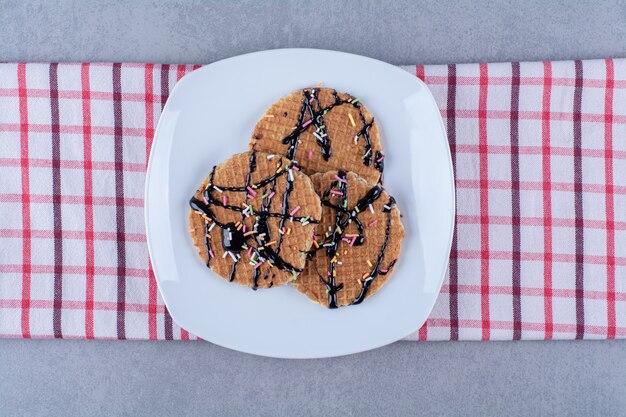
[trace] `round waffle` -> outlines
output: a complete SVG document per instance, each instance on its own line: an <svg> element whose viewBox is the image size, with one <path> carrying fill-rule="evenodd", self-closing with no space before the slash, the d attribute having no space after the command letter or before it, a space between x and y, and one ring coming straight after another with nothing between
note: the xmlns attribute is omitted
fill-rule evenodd
<svg viewBox="0 0 626 417"><path fill-rule="evenodd" d="M235 155L212 169L190 201L189 223L191 236L201 258L210 269L227 280L255 289L276 286L294 280L304 269L307 253L311 247L313 231L321 216L321 204L310 179L304 175L296 164L280 156L252 151Z"/></svg>
<svg viewBox="0 0 626 417"><path fill-rule="evenodd" d="M315 174L311 178L322 202L322 220L317 226L308 264L298 280L291 284L308 296L312 301L331 308L362 303L364 299L376 293L389 279L400 253L404 230L395 200L385 192L380 184L372 185L352 172L332 171L323 174Z"/></svg>
<svg viewBox="0 0 626 417"><path fill-rule="evenodd" d="M337 170L353 171L373 184L380 179L384 166L384 156L378 125L371 114L357 98L345 93L340 93L328 88L305 88L280 99L270 107L256 125L250 143L250 149L271 153L279 153L291 160L296 160L307 174Z"/></svg>

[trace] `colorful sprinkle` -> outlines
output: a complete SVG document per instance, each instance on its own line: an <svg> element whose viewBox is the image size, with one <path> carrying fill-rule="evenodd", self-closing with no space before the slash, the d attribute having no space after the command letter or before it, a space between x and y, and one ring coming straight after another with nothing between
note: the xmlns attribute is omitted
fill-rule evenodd
<svg viewBox="0 0 626 417"><path fill-rule="evenodd" d="M335 178L339 181L344 183L348 183L347 182L346 180L342 178L337 175L335 175Z"/></svg>
<svg viewBox="0 0 626 417"><path fill-rule="evenodd" d="M352 247L356 241L357 237L358 236L354 236L351 241L350 243L350 247Z"/></svg>
<svg viewBox="0 0 626 417"><path fill-rule="evenodd" d="M208 230L209 230L209 232L215 227L215 223L212 223Z"/></svg>
<svg viewBox="0 0 626 417"><path fill-rule="evenodd" d="M297 205L296 208L295 208L290 212L290 216L292 216L293 217L300 209L301 208L300 205Z"/></svg>
<svg viewBox="0 0 626 417"><path fill-rule="evenodd" d="M221 193L223 193L223 190L216 186L213 186L213 188L217 191Z"/></svg>
<svg viewBox="0 0 626 417"><path fill-rule="evenodd" d="M269 194L268 198L271 199L275 194L275 192L273 191Z"/></svg>
<svg viewBox="0 0 626 417"><path fill-rule="evenodd" d="M208 201L204 195L202 196L204 203L208 205Z"/></svg>
<svg viewBox="0 0 626 417"><path fill-rule="evenodd" d="M311 150L309 150L308 153L308 160L312 160L312 156L313 154Z"/></svg>
<svg viewBox="0 0 626 417"><path fill-rule="evenodd" d="M343 193L342 192L331 189L330 192L332 194L336 195L343 196Z"/></svg>
<svg viewBox="0 0 626 417"><path fill-rule="evenodd" d="M379 219L375 219L375 220L371 222L368 226L371 227L375 226L377 224L378 220Z"/></svg>
<svg viewBox="0 0 626 417"><path fill-rule="evenodd" d="M369 204L369 208L372 214L374 214L374 210L372 204Z"/></svg>
<svg viewBox="0 0 626 417"><path fill-rule="evenodd" d="M297 280L297 272L294 270L292 270L293 278L294 281Z"/></svg>
<svg viewBox="0 0 626 417"><path fill-rule="evenodd" d="M256 196L257 192L249 186L246 187L247 189L251 194Z"/></svg>
<svg viewBox="0 0 626 417"><path fill-rule="evenodd" d="M370 260L369 259L366 261L369 267L373 267L373 266Z"/></svg>
<svg viewBox="0 0 626 417"><path fill-rule="evenodd" d="M348 116L353 127L356 127L356 125L353 118L351 114L349 112Z"/></svg>
<svg viewBox="0 0 626 417"><path fill-rule="evenodd" d="M227 204L227 198L224 194L223 199L222 201L224 206L228 205Z"/></svg>
<svg viewBox="0 0 626 417"><path fill-rule="evenodd" d="M254 267L255 270L259 268L259 267L263 265L263 264L262 262L258 262Z"/></svg>
<svg viewBox="0 0 626 417"><path fill-rule="evenodd" d="M228 254L230 252L224 252L224 253L222 257L223 258L225 258Z"/></svg>
<svg viewBox="0 0 626 417"><path fill-rule="evenodd" d="M291 168L296 171L298 171L301 169L296 165L292 165L292 166Z"/></svg>
<svg viewBox="0 0 626 417"><path fill-rule="evenodd" d="M210 259L214 258L215 257L213 252L210 248L209 253Z"/></svg>
<svg viewBox="0 0 626 417"><path fill-rule="evenodd" d="M377 159L376 162L380 162L384 159L384 155L381 155L380 158Z"/></svg>
<svg viewBox="0 0 626 417"><path fill-rule="evenodd" d="M275 154L270 154L267 156L267 160L268 159L270 160L274 158Z"/></svg>
<svg viewBox="0 0 626 417"><path fill-rule="evenodd" d="M250 194L247 194L247 198L250 199L254 199L254 196Z"/></svg>
<svg viewBox="0 0 626 417"><path fill-rule="evenodd" d="M355 100L354 98L351 102L351 104L355 104L359 102L360 100L360 98L356 98Z"/></svg>
<svg viewBox="0 0 626 417"><path fill-rule="evenodd" d="M302 124L302 128L304 128L308 126L308 125L312 123L312 119L310 119L308 120Z"/></svg>

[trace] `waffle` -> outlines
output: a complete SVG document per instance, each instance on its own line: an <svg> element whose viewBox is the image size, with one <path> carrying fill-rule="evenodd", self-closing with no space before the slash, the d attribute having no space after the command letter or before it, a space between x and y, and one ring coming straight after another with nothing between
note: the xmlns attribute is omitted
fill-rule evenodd
<svg viewBox="0 0 626 417"><path fill-rule="evenodd" d="M382 188L380 184L373 186L352 172L331 171L324 174L316 174L311 177L316 190L322 199L322 221L317 225L314 245L310 253L310 260L301 277L291 284L315 302L331 308L362 303L364 299L376 293L389 279L400 253L404 230L395 201ZM358 228L359 222L362 226L362 233ZM333 242L338 242L336 248Z"/></svg>
<svg viewBox="0 0 626 417"><path fill-rule="evenodd" d="M280 99L269 108L254 129L250 143L250 149L264 152L281 154L292 160L296 160L306 174L335 170L353 171L371 183L376 183L381 177L384 166L384 155L378 126L373 117L361 102L350 95L326 88L307 88L292 93Z"/></svg>
<svg viewBox="0 0 626 417"><path fill-rule="evenodd" d="M311 180L288 160L279 156L252 151L235 155L226 161L214 167L190 200L189 223L191 236L201 259L211 270L227 280L256 289L281 285L293 280L303 270L306 260L306 252L311 248L313 231L321 215L320 201L314 190ZM290 184L293 190L287 191ZM283 201L288 202L284 208Z"/></svg>

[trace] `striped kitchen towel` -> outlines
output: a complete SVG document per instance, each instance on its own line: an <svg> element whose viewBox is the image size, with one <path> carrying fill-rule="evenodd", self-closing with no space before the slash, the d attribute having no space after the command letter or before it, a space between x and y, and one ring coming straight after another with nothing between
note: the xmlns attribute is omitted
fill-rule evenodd
<svg viewBox="0 0 626 417"><path fill-rule="evenodd" d="M424 80L435 96L446 125L455 169L457 193L456 227L448 273L441 293L427 323L410 340L606 339L626 337L626 59L402 67ZM158 117L174 83L196 66L141 64L0 64L0 336L27 338L194 339L173 322L159 295L147 252L143 215L143 189L147 160Z"/></svg>

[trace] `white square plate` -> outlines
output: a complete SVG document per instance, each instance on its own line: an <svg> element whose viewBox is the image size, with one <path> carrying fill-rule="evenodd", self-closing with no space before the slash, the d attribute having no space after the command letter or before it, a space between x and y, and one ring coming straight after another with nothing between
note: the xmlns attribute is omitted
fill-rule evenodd
<svg viewBox="0 0 626 417"><path fill-rule="evenodd" d="M436 300L446 271L454 224L454 183L449 147L440 113L428 88L417 78L394 66L365 57L332 51L304 49L282 49L248 54L213 63L186 75L175 87L160 118L152 148L146 182L145 212L148 243L152 262L161 293L174 320L188 331L209 341L235 350L273 357L310 358L336 356L372 349L400 339L417 330L424 323ZM213 166L235 153L246 151L251 133L256 122L273 102L292 91L319 83L358 96L378 121L385 150L385 188L397 201L406 231L401 255L393 275L380 291L360 305L331 310L320 307L288 286L256 291L230 283L214 275L200 260L188 234L188 200Z"/></svg>

